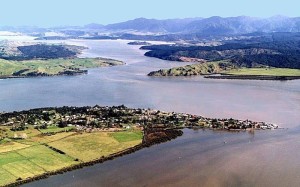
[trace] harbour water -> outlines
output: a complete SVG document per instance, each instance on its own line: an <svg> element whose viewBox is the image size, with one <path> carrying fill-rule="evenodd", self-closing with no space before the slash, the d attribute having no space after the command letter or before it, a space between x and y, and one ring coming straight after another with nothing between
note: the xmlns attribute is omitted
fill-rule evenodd
<svg viewBox="0 0 300 187"><path fill-rule="evenodd" d="M89 46L80 57L107 57L124 61L126 65L122 66L102 68L89 70L88 75L0 80L0 111L10 111L52 106L117 105L123 104L129 107L151 108L155 109L195 114L209 117L247 119L270 122L277 124L284 129L276 130L258 131L254 133L244 132L235 133L205 130L184 130L184 135L176 140L151 147L120 158L90 167L51 177L47 179L28 184L24 186L160 186L280 186L299 186L300 180L298 173L300 169L300 130L300 81L221 80L214 80L197 77L156 78L146 76L149 71L183 65L183 62L171 62L143 56L145 51L139 50L139 46L126 45L127 41L117 40L87 41L81 40L71 40L66 43Z"/></svg>

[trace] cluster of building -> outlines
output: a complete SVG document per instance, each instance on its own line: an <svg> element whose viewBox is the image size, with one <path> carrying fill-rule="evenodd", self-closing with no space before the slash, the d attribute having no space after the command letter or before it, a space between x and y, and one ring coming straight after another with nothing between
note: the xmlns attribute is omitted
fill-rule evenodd
<svg viewBox="0 0 300 187"><path fill-rule="evenodd" d="M255 122L248 120L224 119L205 118L200 116L182 113L169 112L165 112L157 110L145 109L135 109L124 107L126 106L102 107L97 105L93 107L70 107L50 108L36 109L25 111L10 113L4 113L0 114L0 125L12 126L12 130L21 130L28 125L33 125L37 128L46 128L54 125L61 127L74 126L77 130L90 132L102 130L113 131L134 128L146 128L161 127L165 128L186 127L203 127L217 129L233 130L252 129L275 129L279 127L274 124L270 124L262 122Z"/></svg>

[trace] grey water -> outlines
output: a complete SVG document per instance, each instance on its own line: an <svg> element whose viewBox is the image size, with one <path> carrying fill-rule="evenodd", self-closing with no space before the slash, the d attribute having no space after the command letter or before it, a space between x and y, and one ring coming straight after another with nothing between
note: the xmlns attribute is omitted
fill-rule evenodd
<svg viewBox="0 0 300 187"><path fill-rule="evenodd" d="M248 119L275 123L285 129L270 131L266 131L231 133L206 130L184 130L184 135L174 141L154 146L120 158L90 167L51 177L47 179L28 184L24 186L166 186L288 186L299 186L300 178L298 174L300 170L300 138L299 134L300 118L300 81L221 80L205 79L201 77L161 78L146 76L150 71L184 65L182 62L171 62L143 56L145 51L139 50L139 46L128 46L126 41L119 40L111 41L107 40L97 41L71 40L66 43L88 46L90 48L82 53L80 57L107 57L124 61L126 65L106 68L90 69L88 75L0 80L0 111L8 111L21 110L40 107L72 105L70 106L101 105L119 105L123 104L129 107L151 108L155 109L196 114L208 117Z"/></svg>

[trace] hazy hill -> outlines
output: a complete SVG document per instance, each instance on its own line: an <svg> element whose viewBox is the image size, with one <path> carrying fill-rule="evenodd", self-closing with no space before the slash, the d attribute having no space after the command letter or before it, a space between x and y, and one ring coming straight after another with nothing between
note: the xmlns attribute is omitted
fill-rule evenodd
<svg viewBox="0 0 300 187"><path fill-rule="evenodd" d="M104 27L105 29L110 30L133 30L141 32L148 32L165 33L169 33L182 32L188 24L196 20L200 20L204 18L196 18L176 19L158 20L154 19L138 18L137 19L131 20L124 22L114 24L110 24Z"/></svg>
<svg viewBox="0 0 300 187"><path fill-rule="evenodd" d="M208 35L238 34L241 34L257 32L300 32L300 18L292 18L281 16L275 16L268 18L256 18L244 16L223 18L215 16L208 18L198 18L176 19L161 20L141 18L119 23L107 25L102 28L114 31L129 30L141 32L168 33L183 33L187 34L192 33L196 33Z"/></svg>

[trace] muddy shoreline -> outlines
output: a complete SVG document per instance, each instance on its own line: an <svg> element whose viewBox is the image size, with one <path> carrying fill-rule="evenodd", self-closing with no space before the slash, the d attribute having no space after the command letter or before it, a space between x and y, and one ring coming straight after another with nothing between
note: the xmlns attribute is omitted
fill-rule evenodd
<svg viewBox="0 0 300 187"><path fill-rule="evenodd" d="M215 79L230 79L247 80L277 80L282 81L291 80L295 80L300 79L300 76L275 76L257 75L225 75L221 74L223 75L212 75L204 76L204 78Z"/></svg>

